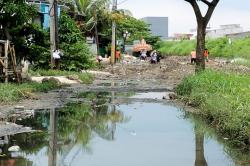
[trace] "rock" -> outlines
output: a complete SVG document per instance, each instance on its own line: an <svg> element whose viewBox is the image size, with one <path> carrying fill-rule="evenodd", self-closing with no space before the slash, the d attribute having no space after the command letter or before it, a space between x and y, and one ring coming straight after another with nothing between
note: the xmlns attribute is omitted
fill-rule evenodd
<svg viewBox="0 0 250 166"><path fill-rule="evenodd" d="M164 96L161 98L165 100L166 99L168 99L168 97Z"/></svg>
<svg viewBox="0 0 250 166"><path fill-rule="evenodd" d="M27 73L21 73L21 78L23 82L27 81L31 81L32 80L30 75Z"/></svg>
<svg viewBox="0 0 250 166"><path fill-rule="evenodd" d="M8 151L11 152L18 152L20 149L20 147L16 145L14 146L12 146L8 148Z"/></svg>
<svg viewBox="0 0 250 166"><path fill-rule="evenodd" d="M49 81L56 83L58 85L62 84L61 83L59 80L59 79L52 77L48 79L50 80Z"/></svg>
<svg viewBox="0 0 250 166"><path fill-rule="evenodd" d="M70 75L65 78L68 78L70 80L77 80L78 81L79 80L79 76L77 75Z"/></svg>
<svg viewBox="0 0 250 166"><path fill-rule="evenodd" d="M177 95L174 93L169 93L169 99L173 100L177 99Z"/></svg>
<svg viewBox="0 0 250 166"><path fill-rule="evenodd" d="M23 111L24 110L24 106L15 106L15 110L18 111Z"/></svg>
<svg viewBox="0 0 250 166"><path fill-rule="evenodd" d="M48 82L49 80L49 78L45 77L47 78L43 78L42 81L42 83Z"/></svg>
<svg viewBox="0 0 250 166"><path fill-rule="evenodd" d="M48 77L42 79L42 83L51 82L55 83L56 85L60 85L61 83L59 80L59 79L53 77L47 78Z"/></svg>

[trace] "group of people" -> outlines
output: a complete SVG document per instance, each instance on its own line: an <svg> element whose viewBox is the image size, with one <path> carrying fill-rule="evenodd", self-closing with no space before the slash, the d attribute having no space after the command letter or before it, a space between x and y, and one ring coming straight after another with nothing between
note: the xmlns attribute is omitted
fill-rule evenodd
<svg viewBox="0 0 250 166"><path fill-rule="evenodd" d="M158 54L156 50L152 50L154 51L151 51L150 56L150 62L151 64L155 64L159 63L161 58ZM115 53L115 62L119 62L118 63L122 61L122 63L125 56L126 58L128 54L129 55L127 52L121 53L121 51L120 50L116 50ZM139 59L144 61L148 60L149 54L147 54L147 50L144 49L140 51L140 55ZM103 59L101 55L97 55L96 58L97 62L102 63L100 62L104 60Z"/></svg>
<svg viewBox="0 0 250 166"><path fill-rule="evenodd" d="M195 64L196 62L196 57L197 59L196 55L196 51L192 50L194 51L191 51L191 64ZM208 49L205 49L203 55L206 62L208 62L208 59L209 53Z"/></svg>
<svg viewBox="0 0 250 166"><path fill-rule="evenodd" d="M156 50L153 50L150 54L150 63L152 64L156 64L160 62L160 56L158 55ZM140 55L140 59L145 61L146 59L147 61L147 50L141 50Z"/></svg>

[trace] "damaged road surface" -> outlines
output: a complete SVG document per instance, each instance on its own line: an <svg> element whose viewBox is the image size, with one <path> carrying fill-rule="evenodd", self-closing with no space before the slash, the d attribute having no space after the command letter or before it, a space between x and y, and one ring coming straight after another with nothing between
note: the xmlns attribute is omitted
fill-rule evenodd
<svg viewBox="0 0 250 166"><path fill-rule="evenodd" d="M27 100L8 106L0 106L1 119L8 122L0 122L0 165L31 166L35 165L44 166L77 166L81 165L106 166L114 165L125 166L136 166L140 165L147 166L158 165L156 166L174 165L178 166L185 165L209 165L218 166L239 165L246 162L250 154L236 151L228 146L228 140L222 139L201 120L193 114L185 111L183 107L172 103L168 98L174 98L174 89L185 76L194 72L194 66L186 64L187 59L169 57L159 64L153 65L143 62L125 65L116 64L112 70L110 66L103 67L102 72L93 72L96 76L96 80L90 85L81 85L77 84L44 94L38 94L38 100ZM9 151L9 148L20 147L15 151ZM106 74L113 70L114 74Z"/></svg>

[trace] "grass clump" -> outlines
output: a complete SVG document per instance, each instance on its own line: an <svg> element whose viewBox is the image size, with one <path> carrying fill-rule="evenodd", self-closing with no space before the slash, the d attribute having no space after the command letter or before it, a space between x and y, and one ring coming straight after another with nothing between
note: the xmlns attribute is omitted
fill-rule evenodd
<svg viewBox="0 0 250 166"><path fill-rule="evenodd" d="M250 146L250 77L247 75L242 75L231 73L227 73L209 70L208 70L196 75L185 78L182 83L177 87L177 94L181 96L187 102L191 105L195 106L200 108L202 114L209 124L214 126L219 133L226 137L230 138L232 142L237 145Z"/></svg>
<svg viewBox="0 0 250 166"><path fill-rule="evenodd" d="M163 55L167 56L172 55L184 56L189 55L192 50L194 50L195 46L195 40L185 40L181 41L169 41L161 42L159 45L159 52Z"/></svg>
<svg viewBox="0 0 250 166"><path fill-rule="evenodd" d="M48 82L40 83L35 83L35 82L20 84L0 84L0 103L10 103L19 101L26 98L33 98L34 96L33 92L46 92L53 89L59 88L62 86L52 81L46 81Z"/></svg>
<svg viewBox="0 0 250 166"><path fill-rule="evenodd" d="M71 71L52 70L44 70L40 69L35 71L30 71L29 73L34 76L74 76L74 75L78 77L82 82L82 83L87 84L89 84L93 82L94 78L91 74L87 73L83 73Z"/></svg>

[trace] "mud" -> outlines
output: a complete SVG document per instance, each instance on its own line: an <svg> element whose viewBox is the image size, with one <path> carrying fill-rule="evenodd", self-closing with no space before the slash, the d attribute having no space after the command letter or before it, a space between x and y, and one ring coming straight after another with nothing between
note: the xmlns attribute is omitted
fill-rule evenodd
<svg viewBox="0 0 250 166"><path fill-rule="evenodd" d="M52 92L46 93L36 94L35 99L28 100L24 100L20 102L7 105L0 105L0 120L8 119L19 110L15 109L20 106L25 110L29 110L50 109L61 107L65 104L71 101L77 100L76 97L80 92L93 91L105 91L128 92L165 92L167 96L169 92L173 92L175 87L181 82L183 78L190 74L194 74L194 65L189 64L189 57L184 57L172 56L164 59L158 64L151 64L147 61L136 60L128 64L117 64L112 67L111 65L105 65L98 70L101 72L97 72L96 77L94 82L90 85L75 84L65 88L51 91ZM217 59L215 60L211 60L207 65L208 68L212 68L217 70L232 71L250 74L250 69L246 67L242 66L237 66ZM103 72L104 74L99 74ZM168 99L166 96L165 99Z"/></svg>

